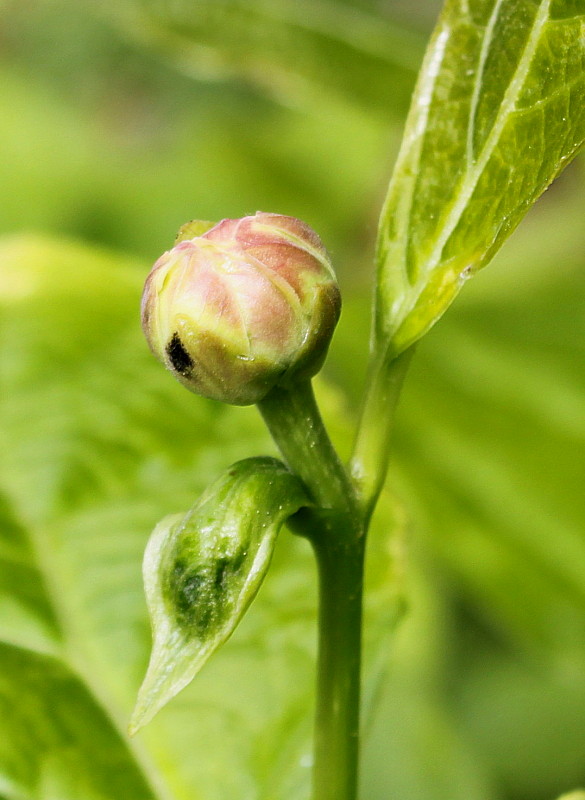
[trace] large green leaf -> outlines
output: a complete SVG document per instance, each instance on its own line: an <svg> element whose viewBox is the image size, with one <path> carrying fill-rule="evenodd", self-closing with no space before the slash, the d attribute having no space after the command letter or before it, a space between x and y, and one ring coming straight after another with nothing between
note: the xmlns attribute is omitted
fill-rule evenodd
<svg viewBox="0 0 585 800"><path fill-rule="evenodd" d="M380 347L394 356L421 337L450 304L467 278L486 264L532 204L579 150L585 137L585 40L583 36L584 0L447 0L428 50L415 93L402 146L381 219L378 247L378 281L376 328Z"/></svg>
<svg viewBox="0 0 585 800"><path fill-rule="evenodd" d="M131 741L125 731L148 659L150 636L141 579L141 559L150 531L163 515L189 506L200 491L234 460L274 451L255 409L232 409L198 399L174 383L151 356L139 330L138 308L142 278L148 270L81 247L35 238L13 238L0 246L0 381L0 486L4 496L0 537L0 704L0 794L12 800L106 800L286 798L306 798L309 773L315 638L315 571L311 549L303 539L287 534L280 537L269 573L251 610L233 636L187 690ZM367 697L374 697L381 666L380 648L396 617L399 600L394 574L395 554L389 544L394 506L388 500L370 563L370 634L366 641L371 666ZM338 399L325 392L325 407L331 409L346 450L349 442Z"/></svg>

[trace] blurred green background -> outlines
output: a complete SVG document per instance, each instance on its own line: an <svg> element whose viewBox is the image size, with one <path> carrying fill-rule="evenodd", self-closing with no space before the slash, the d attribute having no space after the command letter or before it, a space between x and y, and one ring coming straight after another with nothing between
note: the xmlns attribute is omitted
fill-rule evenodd
<svg viewBox="0 0 585 800"><path fill-rule="evenodd" d="M199 489L234 459L271 449L252 409L224 410L183 393L153 362L140 339L136 309L142 279L183 222L273 211L301 217L319 232L332 254L343 290L344 310L320 387L327 418L342 452L348 452L367 360L373 248L377 218L396 153L412 87L439 4L430 0L207 0L101 0L5 0L0 3L0 276L2 376L0 486L5 502L0 601L1 800L136 797L280 800L305 796L314 628L313 565L299 541L284 543L271 580L250 612L252 619L202 675L200 686L136 745L127 743L122 729L146 659L148 635L140 589L140 551L157 517L192 503ZM362 800L550 800L585 783L585 177L578 159L538 203L489 269L469 284L452 309L420 345L401 401L390 482L373 530ZM161 745L176 734L183 749ZM107 679L92 678L96 663Z"/></svg>

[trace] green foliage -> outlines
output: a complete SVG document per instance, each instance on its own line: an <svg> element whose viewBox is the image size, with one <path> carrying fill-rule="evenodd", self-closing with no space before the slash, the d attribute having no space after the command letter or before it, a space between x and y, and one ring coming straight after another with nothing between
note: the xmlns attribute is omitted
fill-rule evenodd
<svg viewBox="0 0 585 800"><path fill-rule="evenodd" d="M318 100L329 92L378 113L401 114L406 110L422 52L421 38L396 24L359 8L330 0L205 0L194 5L188 0L177 2L145 0L126 0L107 5L110 14L132 35L163 52L184 70L208 78L244 78L280 99Z"/></svg>
<svg viewBox="0 0 585 800"><path fill-rule="evenodd" d="M193 398L169 381L146 350L138 333L139 278L130 267L80 247L13 239L2 246L2 485L5 492L0 671L7 735L0 738L0 768L8 797L25 796L39 774L67 775L60 797L179 797L189 792L206 800L220 793L231 799L243 786L269 797L267 786L278 785L281 797L302 797L306 771L297 765L308 749L314 610L310 552L296 537L282 538L264 587L253 608L215 663L131 744L124 732L150 642L140 586L140 561L148 530L170 508L184 505L228 463L254 450L267 453L270 446L252 410L223 409ZM406 798L497 797L483 788L472 742L482 742L484 765L517 785L551 785L550 797L568 775L578 782L584 694L579 524L583 517L583 281L569 267L583 229L570 224L557 256L568 265L565 276L544 269L558 244L551 238L503 293L498 287L512 264L502 263L466 296L421 349L407 385L393 472L408 506L410 610L399 635L382 704L376 699L387 658L376 641L396 613L396 583L386 537L395 512L387 498L380 511L370 553L367 720L380 708L365 749L367 796L385 798L398 789ZM367 339L366 306L347 303L348 324L337 347L348 353ZM338 398L329 392L322 396L335 436L347 451L348 427ZM460 712L446 711L441 677L460 648L469 655L453 664ZM103 757L88 754L85 728L53 729L74 708L88 720ZM16 712L15 697L37 698L26 718ZM475 625L450 630L463 604ZM540 219L515 246L523 252L537 229L549 230ZM430 742L442 742L430 775ZM550 763L553 734L564 756ZM546 715L537 727L530 718L537 703ZM418 554L422 545L433 553L433 568ZM499 679L485 684L485 662ZM577 204L578 192L568 191L567 204ZM27 750L15 732L26 730ZM539 274L540 282L530 285L525 276Z"/></svg>
<svg viewBox="0 0 585 800"><path fill-rule="evenodd" d="M582 32L584 2L542 0L536 3L513 0L448 0L434 33L422 67L396 169L383 210L378 247L378 284L376 328L380 346L395 355L417 341L443 313L469 276L485 265L538 197L578 151L585 138L584 73L585 43Z"/></svg>
<svg viewBox="0 0 585 800"><path fill-rule="evenodd" d="M150 641L139 568L148 532L169 511L185 507L234 460L274 451L252 409L220 409L175 387L148 353L139 333L138 300L147 263L51 238L28 236L2 240L0 254L0 796L9 800L274 800L306 800L315 633L314 567L307 543L287 534L279 537L270 571L249 613L207 670L131 741L125 731L147 661ZM536 206L488 270L472 283L437 328L417 348L398 417L391 479L400 500L384 495L372 531L367 594L363 797L372 800L548 800L584 784L585 698L583 483L585 230L582 162L577 162ZM65 2L12 4L22 18L20 27L4 16L0 103L2 231L27 228L65 232L151 257L169 244L176 226L193 215L216 219L270 207L308 219L322 233L344 277L344 310L328 364L329 374L344 391L321 384L320 404L343 454L350 453L352 421L346 407L360 396L368 334L369 244L388 156L386 119L392 92L405 99L411 79L390 91L373 80L363 105L348 75L363 46L348 49L326 92L312 63L317 89L300 94L284 81L278 85L281 108L226 83L194 84L88 21L84 8ZM391 647L388 638L405 603L409 600ZM84 17L83 35L65 34Z"/></svg>
<svg viewBox="0 0 585 800"><path fill-rule="evenodd" d="M153 648L148 672L141 688L130 727L134 733L194 677L210 657L231 635L256 595L269 567L279 529L287 518L309 503L301 483L281 462L270 458L250 458L238 462L208 488L188 513L167 517L157 525L146 548L143 569L146 596L153 632Z"/></svg>
<svg viewBox="0 0 585 800"><path fill-rule="evenodd" d="M284 109L248 93L242 97L223 86L216 90L195 81L186 88L173 73L158 90L137 88L124 71L102 77L100 98L86 109L48 80L43 63L27 77L10 62L0 72L0 184L6 187L0 218L0 232L51 231L116 248L151 261L170 245L179 225L197 215L214 221L262 209L289 213L313 223L326 243L340 253L356 246L356 236L368 215L371 198L381 178L378 160L387 158L388 126L326 96L307 108ZM52 33L63 17L80 12L62 0L61 14L52 20L36 19ZM77 67L83 79L96 68L92 63ZM124 50L121 57L125 64L132 54ZM50 200L38 187L50 187ZM359 149L349 146L353 140L360 143Z"/></svg>
<svg viewBox="0 0 585 800"><path fill-rule="evenodd" d="M256 411L223 407L194 397L170 380L148 351L139 328L138 307L144 269L111 255L40 238L15 238L4 242L0 250L2 336L0 346L2 368L0 482L5 497L1 534L0 655L0 789L8 798L73 799L264 797L273 791L280 797L300 798L306 795L311 725L306 709L311 707L315 619L314 567L309 544L294 536L280 537L268 576L252 609L229 642L190 687L131 742L125 731L148 658L150 635L139 570L148 530L170 509L183 507L230 463L252 453L273 451ZM379 679L379 656L398 605L388 524L372 551L369 647L371 654L370 693ZM339 406L334 394L324 407ZM389 503L385 516L388 523L394 511Z"/></svg>

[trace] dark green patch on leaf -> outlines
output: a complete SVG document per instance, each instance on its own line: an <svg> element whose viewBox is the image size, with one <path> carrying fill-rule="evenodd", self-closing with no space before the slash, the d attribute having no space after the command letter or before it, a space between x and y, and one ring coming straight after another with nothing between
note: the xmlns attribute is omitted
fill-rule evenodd
<svg viewBox="0 0 585 800"><path fill-rule="evenodd" d="M211 655L232 633L255 596L270 564L277 533L286 519L308 503L301 483L282 463L272 458L251 458L234 465L206 491L190 512L165 519L155 530L147 547L144 564L144 580L154 636L153 652L147 675L141 689L132 725L133 731L143 725L172 697L191 680Z"/></svg>

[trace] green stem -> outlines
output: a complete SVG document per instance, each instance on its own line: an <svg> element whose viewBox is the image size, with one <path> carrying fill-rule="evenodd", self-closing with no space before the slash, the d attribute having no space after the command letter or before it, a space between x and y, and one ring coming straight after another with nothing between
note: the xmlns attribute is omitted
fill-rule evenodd
<svg viewBox="0 0 585 800"><path fill-rule="evenodd" d="M318 669L313 776L313 800L355 800L357 792L359 748L360 669L364 547L366 537L339 536L339 520L329 520L324 527L324 536L313 542L318 564L320 584Z"/></svg>
<svg viewBox="0 0 585 800"><path fill-rule="evenodd" d="M414 351L413 346L391 361L385 356L372 359L367 382L367 391L363 406L350 466L350 471L364 519L369 520L384 483L388 467L390 450L390 439L393 429L396 408L406 373Z"/></svg>
<svg viewBox="0 0 585 800"><path fill-rule="evenodd" d="M308 379L291 389L275 388L257 405L288 466L303 480L319 507L341 510L354 514L356 507L354 491L350 480L329 438L316 403L311 383Z"/></svg>
<svg viewBox="0 0 585 800"><path fill-rule="evenodd" d="M291 390L275 389L259 404L260 410L287 463L302 478L319 508L304 510L295 516L295 531L309 538L316 554L319 576L319 642L313 778L313 800L356 800L358 772L361 636L363 577L365 537L352 484L327 434L316 404L310 383L306 382Z"/></svg>

